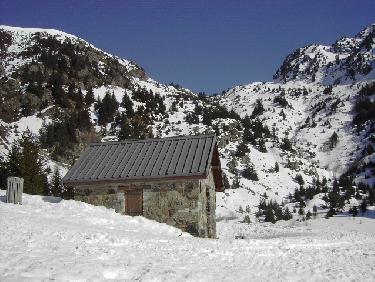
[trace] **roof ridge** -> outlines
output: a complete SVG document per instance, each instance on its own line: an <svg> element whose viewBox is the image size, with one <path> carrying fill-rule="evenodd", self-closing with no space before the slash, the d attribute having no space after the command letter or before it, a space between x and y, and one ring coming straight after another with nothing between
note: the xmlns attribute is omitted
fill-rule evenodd
<svg viewBox="0 0 375 282"><path fill-rule="evenodd" d="M124 144L129 143L144 143L157 141L172 140L190 139L215 137L216 136L213 132L212 134L191 135L174 136L161 138L157 138L137 139L129 139L121 141L117 141L99 142L90 143L89 146L108 145Z"/></svg>

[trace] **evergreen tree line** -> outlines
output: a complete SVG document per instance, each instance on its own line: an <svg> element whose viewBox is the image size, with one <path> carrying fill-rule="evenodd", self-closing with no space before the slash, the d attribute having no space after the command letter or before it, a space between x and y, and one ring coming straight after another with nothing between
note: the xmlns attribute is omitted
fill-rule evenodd
<svg viewBox="0 0 375 282"><path fill-rule="evenodd" d="M245 152L241 149L250 144L258 148L259 151L263 152L267 152L265 143L266 139L272 137L271 133L267 126L262 123L259 118L252 119L246 115L242 120L243 131L242 140L239 146L236 154L239 156L243 156Z"/></svg>
<svg viewBox="0 0 375 282"><path fill-rule="evenodd" d="M132 96L134 100L143 103L145 103L145 111L153 115L158 115L160 114L164 116L166 115L166 107L164 103L163 99L159 93L155 93L154 94L152 90L147 91L147 90L143 88L139 88L134 91L133 90ZM125 101L123 99L123 105Z"/></svg>
<svg viewBox="0 0 375 282"><path fill-rule="evenodd" d="M354 117L353 118L353 124L357 125L359 130L363 128L364 124L369 121L374 123L375 119L375 101L371 101L369 97L370 96L375 94L375 83L371 83L364 86L359 90L357 99L355 105L354 109L356 113Z"/></svg>
<svg viewBox="0 0 375 282"><path fill-rule="evenodd" d="M248 144L255 146L262 152L267 152L265 143L266 139L272 137L276 139L275 133L271 134L271 133L267 126L262 123L259 117L265 110L261 99L257 99L254 109L251 116L246 115L242 120L240 117L233 109L229 111L223 106L216 104L204 107L196 102L195 105L194 111L187 114L185 120L190 124L198 124L200 121L199 116L202 116L202 123L208 126L212 126L213 120L221 118L222 119L233 119L241 121L243 131L243 135L236 154L237 157L242 157L250 151L246 148Z"/></svg>
<svg viewBox="0 0 375 282"><path fill-rule="evenodd" d="M195 105L193 112L188 113L185 118L185 121L190 124L199 124L199 116L202 116L202 123L207 126L212 126L212 122L217 119L230 119L241 120L240 116L236 113L233 109L229 111L226 107L222 106L217 103L213 103L208 105L206 103L205 107L201 106L196 100ZM200 98L200 100L205 102L205 99Z"/></svg>
<svg viewBox="0 0 375 282"><path fill-rule="evenodd" d="M372 187L363 183L356 184L351 176L346 175L342 175L339 179L335 179L332 184L332 187L328 187L328 182L326 178L321 181L318 179L313 178L313 183L306 188L304 188L304 182L302 176L297 175L295 179L299 184L301 186L294 191L293 195L289 194L289 201L299 203L299 207L302 208L306 206L306 201L313 199L316 194L324 193L323 200L328 203L329 210L327 213L326 217L330 217L342 211L346 204L348 204L351 197L361 201L360 208L363 213L367 210L367 205L374 205L375 201L375 185ZM356 206L353 213L356 215L355 211L358 210Z"/></svg>
<svg viewBox="0 0 375 282"><path fill-rule="evenodd" d="M0 160L0 185L4 190L7 186L7 178L11 176L22 177L24 180L23 192L28 194L37 195L51 195L68 198L72 198L72 189L63 189L62 179L58 167L54 170L51 182L48 181L47 175L51 172L49 167L47 167L45 160L40 153L40 145L36 137L28 130L22 134L21 138L13 143L6 157Z"/></svg>
<svg viewBox="0 0 375 282"><path fill-rule="evenodd" d="M149 91L142 89L137 89L132 94L133 99L146 105L139 106L135 111L133 101L127 93L124 94L121 103L118 103L113 93L107 92L103 98L103 100L98 99L95 104L95 109L98 115L98 124L105 127L108 123L112 123L111 130L118 136L119 140L131 139L148 138L153 136L151 126L156 115L161 115L165 118L167 116L166 109L161 95L157 93L155 95L151 90ZM125 110L120 113L119 110L120 106Z"/></svg>
<svg viewBox="0 0 375 282"><path fill-rule="evenodd" d="M293 218L292 214L287 206L284 210L276 201L271 200L267 202L265 199L261 199L261 200L258 206L258 212L256 213L256 217L258 218L260 217L264 217L264 221L274 223L279 220L289 220Z"/></svg>
<svg viewBox="0 0 375 282"><path fill-rule="evenodd" d="M79 143L77 136L81 132L88 132L92 130L92 125L89 110L94 101L94 95L91 88L88 89L85 97L79 88L76 88L74 84L71 84L68 89L68 97L70 101L74 101L74 107L67 110L57 119L48 124L44 123L40 131L40 144L42 148L47 149L51 154L52 158L56 160L60 157L64 157L68 151L73 150L74 146Z"/></svg>
<svg viewBox="0 0 375 282"><path fill-rule="evenodd" d="M244 169L240 172L238 169L238 162L236 158L235 156L228 164L229 172L233 174L234 178L231 186L230 187L231 189L235 189L240 188L240 176L246 179L254 181L258 181L259 179L254 164L248 158L244 158L243 161L244 165ZM228 183L230 182L227 179Z"/></svg>
<svg viewBox="0 0 375 282"><path fill-rule="evenodd" d="M283 108L289 107L290 106L285 97L285 95L281 95L283 94L276 96L275 97L273 101L275 104L281 106Z"/></svg>

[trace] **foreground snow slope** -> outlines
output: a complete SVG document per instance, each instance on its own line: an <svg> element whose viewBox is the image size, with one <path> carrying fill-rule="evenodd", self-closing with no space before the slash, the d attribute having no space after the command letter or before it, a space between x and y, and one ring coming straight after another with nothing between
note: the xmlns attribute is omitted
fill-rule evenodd
<svg viewBox="0 0 375 282"><path fill-rule="evenodd" d="M263 281L328 280L347 281L351 280L370 281L375 277L375 227L371 218L335 218L328 220L321 219L306 223L280 222L276 225L244 224L236 222L218 222L219 240L194 238L172 227L145 219L122 216L104 208L73 201L61 201L57 198L24 195L24 206L7 204L0 201L0 281L100 281L104 280L127 281L234 281ZM0 191L0 197L4 201L4 191ZM245 239L233 239L238 235Z"/></svg>

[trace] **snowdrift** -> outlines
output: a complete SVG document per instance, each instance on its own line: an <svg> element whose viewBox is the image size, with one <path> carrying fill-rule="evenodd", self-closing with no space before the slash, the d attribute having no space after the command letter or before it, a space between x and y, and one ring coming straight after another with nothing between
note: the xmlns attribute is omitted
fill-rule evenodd
<svg viewBox="0 0 375 282"><path fill-rule="evenodd" d="M375 275L375 225L370 217L338 217L327 220L321 219L302 223L294 221L280 222L274 225L268 224L245 224L234 221L222 221L218 223L219 240L195 238L175 228L139 217L132 217L120 215L111 210L74 201L64 201L59 198L23 195L23 206L4 203L5 191L0 190L0 281L7 281L152 281L253 281L293 281L302 280L371 281Z"/></svg>

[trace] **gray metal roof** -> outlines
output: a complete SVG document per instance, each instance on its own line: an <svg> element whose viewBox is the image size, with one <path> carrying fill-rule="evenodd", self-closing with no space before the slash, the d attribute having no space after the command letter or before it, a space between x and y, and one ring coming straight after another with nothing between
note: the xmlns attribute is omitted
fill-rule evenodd
<svg viewBox="0 0 375 282"><path fill-rule="evenodd" d="M205 177L208 173L213 152L216 145L216 137L213 135L182 136L159 139L131 140L120 142L92 143L70 169L63 179L64 183L72 183L96 181L121 180L133 180L154 179L170 177Z"/></svg>

